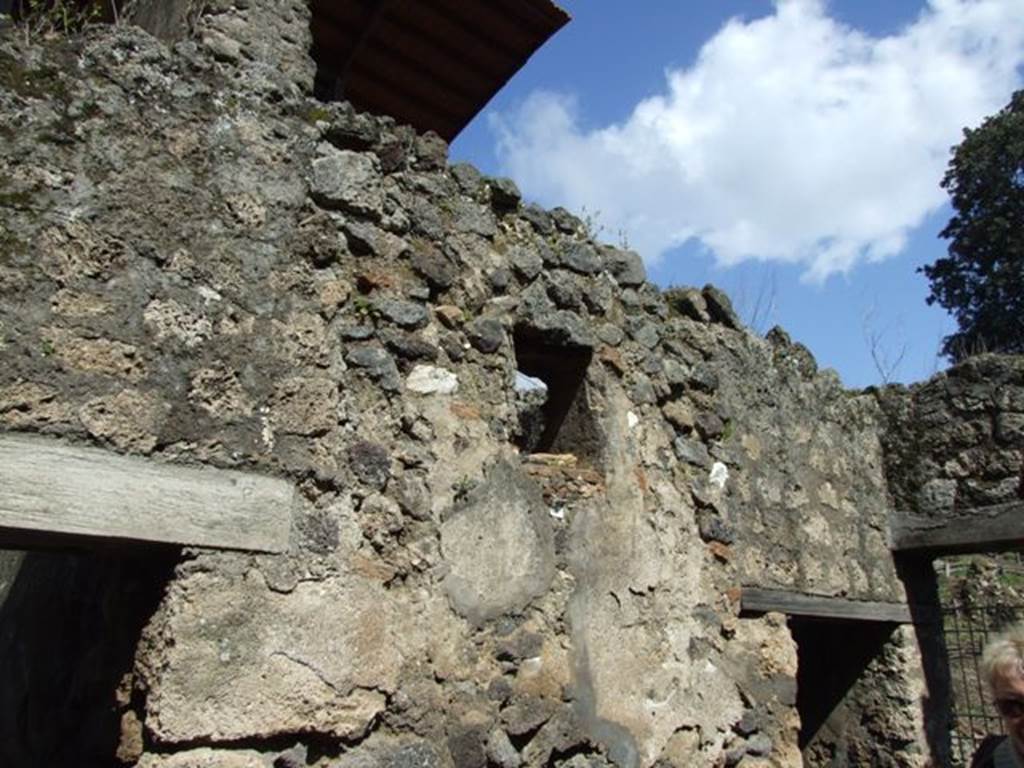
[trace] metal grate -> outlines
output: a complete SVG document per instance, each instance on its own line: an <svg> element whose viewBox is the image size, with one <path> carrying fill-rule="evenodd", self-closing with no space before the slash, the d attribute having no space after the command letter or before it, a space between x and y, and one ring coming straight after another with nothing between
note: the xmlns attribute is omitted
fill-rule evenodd
<svg viewBox="0 0 1024 768"><path fill-rule="evenodd" d="M991 705L980 667L981 654L991 634L997 633L1010 624L1024 619L1024 605L1015 605L1002 602L972 600L950 600L943 607L944 630L952 689L951 737L954 766L968 766L975 750L986 735L1003 732L1002 722Z"/></svg>

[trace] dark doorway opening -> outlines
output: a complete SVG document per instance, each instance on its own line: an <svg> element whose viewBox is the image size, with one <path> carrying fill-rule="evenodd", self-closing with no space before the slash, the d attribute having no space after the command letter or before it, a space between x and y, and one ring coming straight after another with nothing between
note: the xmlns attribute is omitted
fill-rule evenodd
<svg viewBox="0 0 1024 768"><path fill-rule="evenodd" d="M121 737L121 717L129 709L141 708L136 687L130 684L141 631L157 609L181 555L176 547L155 547L144 551L100 550L93 552L36 551L23 554L0 550L0 559L14 566L4 570L4 588L0 597L0 708L0 766L114 766Z"/></svg>
<svg viewBox="0 0 1024 768"><path fill-rule="evenodd" d="M898 625L886 622L837 620L790 616L788 624L798 650L797 707L801 721L799 746L807 766L814 768L846 766L851 742L858 739L863 725L862 702L856 701L856 688L869 666L882 652Z"/></svg>
<svg viewBox="0 0 1024 768"><path fill-rule="evenodd" d="M554 453L572 453L579 459L591 464L600 463L603 441L589 403L586 379L592 356L592 348L552 344L540 333L528 327L520 327L515 330L514 337L517 371L542 383L546 389L546 398L536 394L538 390L517 390L520 406L519 429L514 441L523 453L549 452Z"/></svg>

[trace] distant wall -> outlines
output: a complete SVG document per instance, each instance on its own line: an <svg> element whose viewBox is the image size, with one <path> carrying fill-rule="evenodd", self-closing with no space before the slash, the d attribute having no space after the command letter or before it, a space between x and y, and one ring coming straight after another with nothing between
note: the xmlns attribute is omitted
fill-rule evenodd
<svg viewBox="0 0 1024 768"><path fill-rule="evenodd" d="M907 392L893 391L880 397L891 423L885 433L888 479L896 509L939 518L1024 498L1024 359L990 354L973 357Z"/></svg>

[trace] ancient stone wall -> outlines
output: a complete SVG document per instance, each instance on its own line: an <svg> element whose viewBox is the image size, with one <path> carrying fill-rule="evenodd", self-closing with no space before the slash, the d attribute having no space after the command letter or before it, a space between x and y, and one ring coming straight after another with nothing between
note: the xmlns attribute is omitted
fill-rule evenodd
<svg viewBox="0 0 1024 768"><path fill-rule="evenodd" d="M966 545L899 554L911 602L932 608L936 614L919 628L932 701L948 700L925 723L937 755L948 749L948 733L958 727L955 754L969 754L977 734L951 721L954 695L960 711L984 709L988 705L979 699L973 663L964 674L962 656L947 653L938 608L951 609L955 603L970 605L987 593L991 604L971 618L998 627L1013 619L1022 609L1012 589L992 591L983 563L997 564L990 554L1012 547L1019 536L1016 521L1024 490L1024 359L980 354L913 388L887 388L877 393L888 423L883 432L887 481L893 497L894 536L939 530ZM961 582L935 578L931 557L959 551L972 551L980 567ZM961 615L957 631L977 632L983 627L967 628Z"/></svg>
<svg viewBox="0 0 1024 768"><path fill-rule="evenodd" d="M881 399L892 422L886 433L887 473L896 509L926 516L942 517L1024 499L1024 359L989 354L976 356L906 393L899 391L882 392Z"/></svg>
<svg viewBox="0 0 1024 768"><path fill-rule="evenodd" d="M638 255L594 242L579 218L523 202L514 184L447 161L443 141L304 96L312 66L299 56L304 3L219 3L191 36L169 48L132 27L91 30L79 41L0 42L0 354L0 426L170 462L250 470L287 478L301 493L289 553L276 555L184 551L115 691L91 685L87 700L115 715L97 726L122 762L150 766L628 766L799 766L798 648L783 616L739 616L741 587L758 586L881 601L904 599L884 538L888 501L879 436L882 415L873 397L846 392L780 331L762 339L740 326L725 297L712 288L662 293L646 282ZM902 692L863 721L890 765L922 766L914 643L900 630L876 649L870 687L889 676ZM26 709L52 706L54 693L12 686L0 740L20 757L38 754L22 726ZM282 69L245 24L265 11L285 20ZM88 600L109 588L76 580ZM102 644L94 636L78 645L83 658ZM18 610L0 616L16 629Z"/></svg>

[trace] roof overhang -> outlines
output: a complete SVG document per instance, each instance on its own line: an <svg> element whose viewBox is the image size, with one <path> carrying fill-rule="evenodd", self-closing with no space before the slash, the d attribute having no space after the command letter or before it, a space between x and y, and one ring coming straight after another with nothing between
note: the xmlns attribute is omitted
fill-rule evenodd
<svg viewBox="0 0 1024 768"><path fill-rule="evenodd" d="M461 131L546 40L569 21L569 16L549 0L313 0L313 54L318 66L318 94L333 98L345 98L360 110L390 116L421 131L432 130L449 142Z"/></svg>

